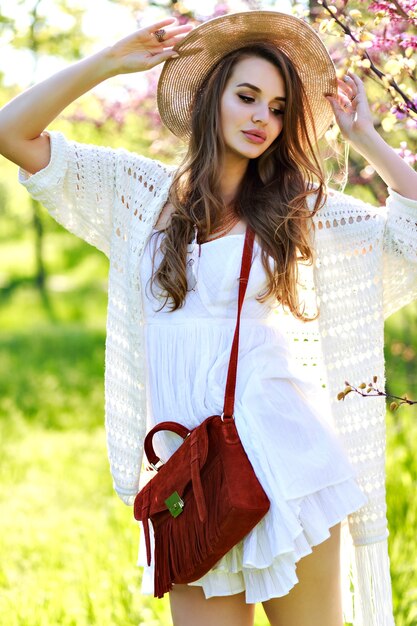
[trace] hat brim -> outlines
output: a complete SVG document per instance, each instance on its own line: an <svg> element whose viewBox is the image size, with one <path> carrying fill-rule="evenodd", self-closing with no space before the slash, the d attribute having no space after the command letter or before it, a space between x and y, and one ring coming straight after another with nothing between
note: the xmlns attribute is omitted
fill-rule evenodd
<svg viewBox="0 0 417 626"><path fill-rule="evenodd" d="M158 83L157 98L159 113L164 124L178 137L185 139L191 135L190 123L192 107L196 92L212 68L228 53L254 42L269 42L274 44L287 55L294 64L302 81L312 112L318 139L326 132L333 118L333 111L324 94L337 95L337 81L335 67L327 50L317 33L304 21L291 15L274 11L250 11L225 15L212 19L198 26L173 48L181 55L165 61ZM310 139L314 143L311 126L307 124Z"/></svg>

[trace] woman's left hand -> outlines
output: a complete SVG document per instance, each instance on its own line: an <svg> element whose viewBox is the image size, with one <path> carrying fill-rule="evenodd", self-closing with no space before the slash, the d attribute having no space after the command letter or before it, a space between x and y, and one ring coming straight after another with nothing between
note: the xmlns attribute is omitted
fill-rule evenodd
<svg viewBox="0 0 417 626"><path fill-rule="evenodd" d="M351 72L347 72L343 80L338 79L338 92L337 97L325 96L332 107L336 121L344 138L353 144L358 143L363 135L374 130L374 126L371 111L369 107L364 85L361 79Z"/></svg>

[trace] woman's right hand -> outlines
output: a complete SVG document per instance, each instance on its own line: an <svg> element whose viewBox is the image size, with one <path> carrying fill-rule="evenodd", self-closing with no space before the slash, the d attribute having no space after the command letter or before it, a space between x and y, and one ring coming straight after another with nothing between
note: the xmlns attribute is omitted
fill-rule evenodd
<svg viewBox="0 0 417 626"><path fill-rule="evenodd" d="M194 27L190 24L175 26L176 18L167 18L165 19L140 29L117 42L108 49L108 58L111 65L111 72L116 75L118 74L138 72L147 70L171 58L176 56L173 46L182 40L186 34ZM158 42L155 32L162 29L166 31L162 42Z"/></svg>
<svg viewBox="0 0 417 626"><path fill-rule="evenodd" d="M50 162L50 146L48 134L42 131L73 101L106 79L119 74L144 71L176 55L172 48L192 29L192 25L177 26L175 18L168 18L141 29L110 46L63 69L23 92L3 107L0 111L0 153L33 175ZM159 42L154 32L161 29L165 30L164 41Z"/></svg>

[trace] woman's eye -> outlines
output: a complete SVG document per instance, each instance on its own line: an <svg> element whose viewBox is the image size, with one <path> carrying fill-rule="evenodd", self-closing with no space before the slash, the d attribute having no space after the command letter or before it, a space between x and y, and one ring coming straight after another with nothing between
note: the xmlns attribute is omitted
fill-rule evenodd
<svg viewBox="0 0 417 626"><path fill-rule="evenodd" d="M250 96L247 96L242 94L238 94L238 97L243 101L247 103L250 103L254 101L254 98Z"/></svg>
<svg viewBox="0 0 417 626"><path fill-rule="evenodd" d="M242 94L238 94L238 97L244 102L250 104L248 103L252 103L256 100L255 99L254 97ZM272 107L270 110L274 116L279 116L284 114L283 110Z"/></svg>

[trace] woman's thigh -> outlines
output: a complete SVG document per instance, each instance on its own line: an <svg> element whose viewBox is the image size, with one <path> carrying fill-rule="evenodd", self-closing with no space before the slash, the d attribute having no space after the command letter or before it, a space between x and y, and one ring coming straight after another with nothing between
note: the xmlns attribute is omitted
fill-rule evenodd
<svg viewBox="0 0 417 626"><path fill-rule="evenodd" d="M173 626L196 626L217 626L221 625L234 626L253 626L255 605L245 603L245 592L228 596L214 597L206 599L202 588L197 586L190 586L183 584L175 585L169 595Z"/></svg>
<svg viewBox="0 0 417 626"><path fill-rule="evenodd" d="M269 600L263 603L264 610L272 626L343 626L340 575L340 523L331 529L331 537L327 540L313 548L313 552L299 561L297 565L297 576L299 581L291 591L286 596Z"/></svg>

